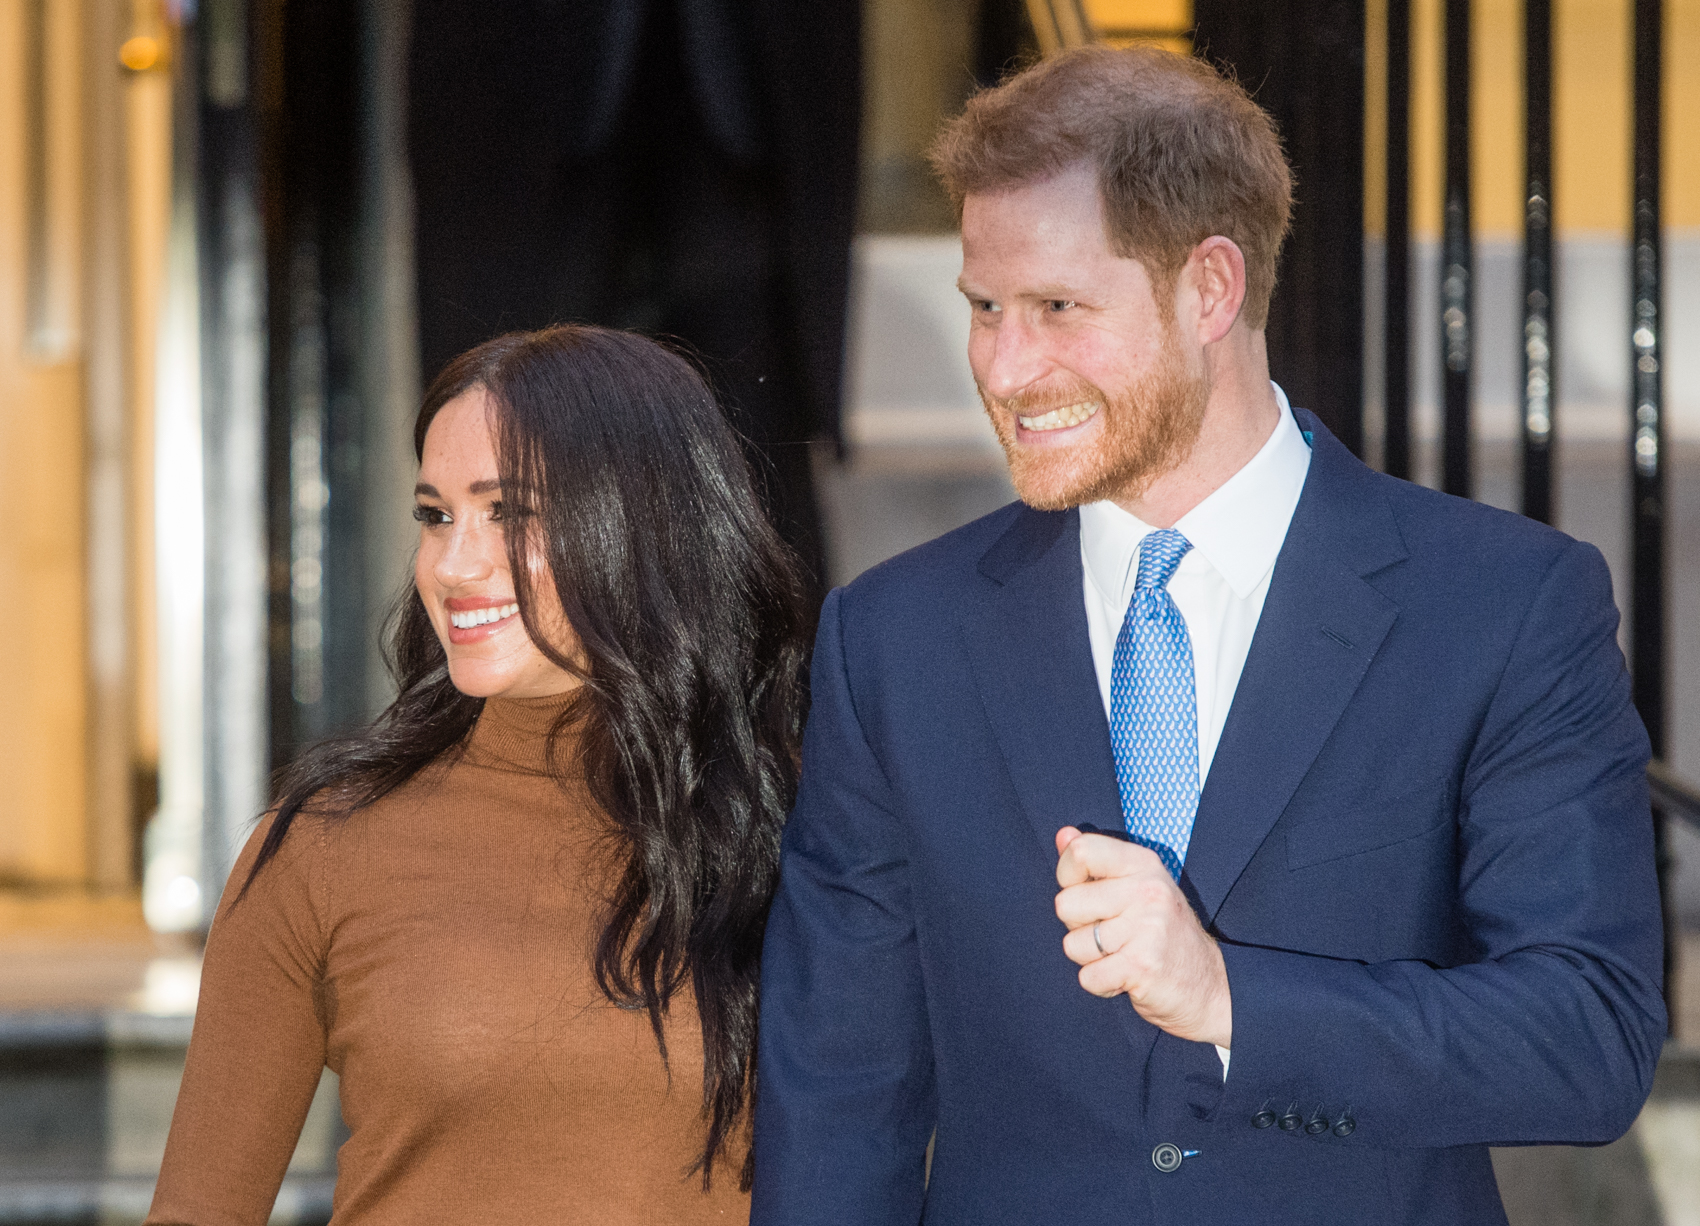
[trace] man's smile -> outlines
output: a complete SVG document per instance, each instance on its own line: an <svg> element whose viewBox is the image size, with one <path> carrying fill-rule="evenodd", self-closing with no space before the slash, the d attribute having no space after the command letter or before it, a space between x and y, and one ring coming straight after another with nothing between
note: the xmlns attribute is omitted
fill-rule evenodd
<svg viewBox="0 0 1700 1226"><path fill-rule="evenodd" d="M1064 406L1033 416L1016 416L1023 430L1041 432L1064 429L1079 425L1087 421L1101 409L1102 401L1089 401Z"/></svg>

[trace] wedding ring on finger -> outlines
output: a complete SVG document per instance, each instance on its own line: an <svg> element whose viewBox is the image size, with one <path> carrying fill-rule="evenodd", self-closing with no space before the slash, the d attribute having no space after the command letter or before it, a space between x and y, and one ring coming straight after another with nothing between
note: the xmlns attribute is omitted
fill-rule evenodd
<svg viewBox="0 0 1700 1226"><path fill-rule="evenodd" d="M1092 927L1092 936L1096 947L1100 956L1107 956L1110 952L1102 944L1099 933L1100 923L1096 921Z"/></svg>

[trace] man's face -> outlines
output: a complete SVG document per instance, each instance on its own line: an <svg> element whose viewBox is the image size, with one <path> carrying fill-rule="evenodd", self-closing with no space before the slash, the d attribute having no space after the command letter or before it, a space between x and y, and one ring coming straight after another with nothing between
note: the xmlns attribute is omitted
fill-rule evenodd
<svg viewBox="0 0 1700 1226"><path fill-rule="evenodd" d="M1116 254L1109 246L1095 171L1079 166L1046 180L995 194L970 194L964 202L962 226L964 261L960 286L972 306L969 360L984 405L1005 450L1018 494L1031 506L1050 511L1101 499L1134 498L1188 456L1198 436L1208 395L1200 351L1189 352L1174 324L1173 286L1161 287L1167 301L1159 302L1143 263Z"/></svg>

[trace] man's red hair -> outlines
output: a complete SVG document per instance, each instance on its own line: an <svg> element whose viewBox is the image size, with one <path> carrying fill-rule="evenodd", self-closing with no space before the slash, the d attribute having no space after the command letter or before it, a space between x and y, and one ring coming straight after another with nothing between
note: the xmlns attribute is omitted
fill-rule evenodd
<svg viewBox="0 0 1700 1226"><path fill-rule="evenodd" d="M1085 47L1066 51L977 94L935 140L929 156L959 212L966 195L1002 191L1035 182L1084 162L1097 170L1111 249L1142 261L1157 287L1170 286L1196 244L1215 234L1237 243L1246 261L1247 289L1242 315L1252 329L1264 328L1292 203L1292 178L1274 123L1240 86L1200 60L1152 48Z"/></svg>

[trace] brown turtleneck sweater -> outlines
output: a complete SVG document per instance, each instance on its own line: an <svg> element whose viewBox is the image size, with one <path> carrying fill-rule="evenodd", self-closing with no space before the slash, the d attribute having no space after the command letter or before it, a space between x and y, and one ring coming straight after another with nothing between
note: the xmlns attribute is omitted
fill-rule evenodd
<svg viewBox="0 0 1700 1226"><path fill-rule="evenodd" d="M266 829L256 832L237 864L209 937L193 1038L149 1224L195 1226L266 1222L324 1064L339 1073L342 1111L352 1136L340 1149L334 1220L338 1223L597 1223L609 1226L747 1222L750 1201L736 1190L742 1152L717 1162L711 1194L686 1172L704 1137L701 1040L693 1001L676 999L668 1029L670 1083L645 1013L612 1006L594 985L590 961L611 861L604 820L583 794L567 794L543 769L545 733L563 700L491 699L463 752L431 767L397 792L343 820L303 815L240 905L231 905Z"/></svg>

